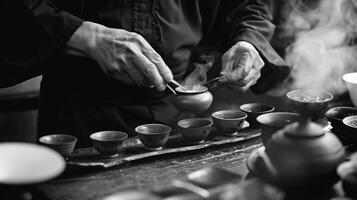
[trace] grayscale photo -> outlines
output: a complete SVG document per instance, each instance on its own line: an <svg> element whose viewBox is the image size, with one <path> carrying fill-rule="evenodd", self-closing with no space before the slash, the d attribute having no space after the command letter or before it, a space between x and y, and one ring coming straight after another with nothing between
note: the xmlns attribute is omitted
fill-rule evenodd
<svg viewBox="0 0 357 200"><path fill-rule="evenodd" d="M0 0L0 199L9 200L349 200L357 199L357 0Z"/></svg>

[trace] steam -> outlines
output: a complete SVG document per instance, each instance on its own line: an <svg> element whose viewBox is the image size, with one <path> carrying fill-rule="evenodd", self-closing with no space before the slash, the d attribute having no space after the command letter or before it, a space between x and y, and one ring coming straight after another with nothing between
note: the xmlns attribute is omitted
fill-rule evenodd
<svg viewBox="0 0 357 200"><path fill-rule="evenodd" d="M292 67L291 79L293 84L289 85L294 89L315 89L329 91L335 94L344 92L346 88L342 80L342 75L347 72L357 70L357 49L353 41L356 37L357 33L357 0L324 0L314 1L290 0L283 10L285 10L286 21L283 26L284 32L284 37L290 37L294 38L294 42L287 48L285 58L288 65Z"/></svg>
<svg viewBox="0 0 357 200"><path fill-rule="evenodd" d="M202 85L207 81L207 71L213 66L214 60L214 56L210 55L203 55L200 57L200 61L198 62L193 63L194 71L186 77L182 84L185 88L187 90L192 90L196 91L201 89Z"/></svg>

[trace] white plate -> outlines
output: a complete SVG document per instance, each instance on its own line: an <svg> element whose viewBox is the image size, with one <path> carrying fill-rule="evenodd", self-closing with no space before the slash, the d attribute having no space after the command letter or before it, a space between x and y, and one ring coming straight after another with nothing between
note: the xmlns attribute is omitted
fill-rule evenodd
<svg viewBox="0 0 357 200"><path fill-rule="evenodd" d="M38 183L47 181L56 177L64 171L65 167L65 163L64 159L60 154L53 150L49 148L35 144L15 142L5 142L0 144L0 183L4 184L17 185L21 185Z"/></svg>

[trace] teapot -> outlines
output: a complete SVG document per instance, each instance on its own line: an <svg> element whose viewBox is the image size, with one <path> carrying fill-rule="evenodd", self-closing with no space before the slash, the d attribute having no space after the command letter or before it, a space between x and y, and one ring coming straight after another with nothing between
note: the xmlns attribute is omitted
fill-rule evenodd
<svg viewBox="0 0 357 200"><path fill-rule="evenodd" d="M339 164L345 160L345 150L340 142L335 135L330 132L325 130L321 125L311 121L308 113L315 115L323 111L327 107L325 104L332 99L332 94L326 92L318 93L322 101L305 101L300 98L294 98L298 95L306 97L306 91L294 91L294 95L288 94L289 101L293 101L293 105L296 111L302 116L299 121L288 125L274 134L271 139L267 141L265 152L267 158L265 164L269 176L263 175L269 181L284 188L312 188L329 186L338 180L336 169ZM311 112L305 109L311 109Z"/></svg>
<svg viewBox="0 0 357 200"><path fill-rule="evenodd" d="M274 134L268 142L266 146L265 152L271 163L271 166L274 168L275 174L274 182L284 187L294 187L320 186L333 184L338 178L336 172L336 168L345 159L345 151L342 145L335 135L330 132L325 132L320 125L312 122L306 122L300 121L286 126L286 127Z"/></svg>
<svg viewBox="0 0 357 200"><path fill-rule="evenodd" d="M187 90L181 87L176 87L175 90L177 94L172 96L172 102L176 109L177 109L181 112L188 113L199 113L204 111L208 109L211 104L213 100L213 96L212 95L208 90L208 88L204 86L200 86L197 90Z"/></svg>

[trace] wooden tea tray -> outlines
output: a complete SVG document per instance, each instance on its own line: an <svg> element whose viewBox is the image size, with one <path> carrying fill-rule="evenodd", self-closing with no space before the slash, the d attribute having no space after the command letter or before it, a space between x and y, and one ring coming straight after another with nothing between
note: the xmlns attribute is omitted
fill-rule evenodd
<svg viewBox="0 0 357 200"><path fill-rule="evenodd" d="M124 141L122 145L122 149L120 151L119 156L112 158L106 158L101 156L93 147L77 149L67 159L67 165L90 167L97 167L106 168L118 165L145 158L157 156L166 154L191 151L206 148L208 147L227 144L239 142L250 139L255 138L260 136L260 129L255 129L247 127L241 130L240 130L238 135L234 136L224 136L219 134L219 132L212 130L206 141L200 144L186 144L180 134L175 134L170 136L167 142L162 150L154 151L146 150L137 137L129 138Z"/></svg>

